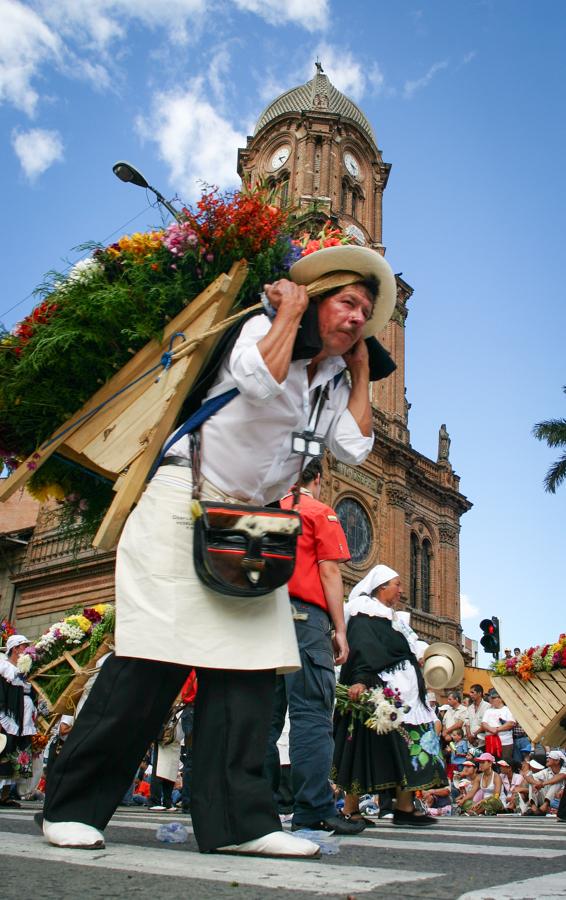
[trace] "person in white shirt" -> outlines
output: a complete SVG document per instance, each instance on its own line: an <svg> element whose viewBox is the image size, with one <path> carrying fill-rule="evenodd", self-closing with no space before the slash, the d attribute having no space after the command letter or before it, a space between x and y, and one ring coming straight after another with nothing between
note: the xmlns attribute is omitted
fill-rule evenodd
<svg viewBox="0 0 566 900"><path fill-rule="evenodd" d="M283 833L268 785L261 774L271 715L276 673L294 671L300 664L287 589L281 588L260 598L232 598L207 589L195 574L192 553L192 476L185 438L174 442L127 522L118 548L116 578L117 611L116 654L106 662L54 767L47 789L42 832L51 844L89 849L104 846L103 830L125 792L146 749L158 731L191 666L197 669L199 688L194 706L192 817L199 850L308 857L318 852L318 845ZM206 500L241 501L262 506L281 497L294 483L302 461L291 453L291 432L304 432L327 384L329 397L321 409L316 430L338 458L354 466L367 458L373 443L372 411L369 400L369 358L365 339L382 330L392 313L397 289L391 269L379 253L364 247L335 246L308 255L293 265L290 277L265 286L268 300L277 311L272 322L263 314L246 322L208 397L237 386L239 394L205 423L201 430L201 497ZM294 347L310 297L314 299L321 349L310 359L293 359Z"/></svg>
<svg viewBox="0 0 566 900"><path fill-rule="evenodd" d="M485 746L485 735L481 730L481 725L484 713L490 708L489 704L484 698L484 690L481 684L475 684L470 687L469 692L471 702L467 709L467 719L465 725L465 732L470 744L483 750Z"/></svg>
<svg viewBox="0 0 566 900"><path fill-rule="evenodd" d="M515 724L515 719L508 707L504 705L498 693L493 690L487 695L491 706L484 714L481 725L481 731L485 736L486 748L489 752L496 751L496 755L511 763L513 750L513 736L512 731Z"/></svg>
<svg viewBox="0 0 566 900"><path fill-rule="evenodd" d="M547 753L546 767L530 775L526 776L525 780L529 785L529 807L524 814L546 815L551 809L551 801L555 799L563 789L566 779L566 760L561 750L552 750Z"/></svg>

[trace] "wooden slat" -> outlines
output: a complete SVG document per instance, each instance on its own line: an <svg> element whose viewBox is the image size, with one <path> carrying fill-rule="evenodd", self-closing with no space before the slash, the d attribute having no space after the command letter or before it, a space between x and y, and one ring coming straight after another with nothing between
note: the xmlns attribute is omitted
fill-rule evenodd
<svg viewBox="0 0 566 900"><path fill-rule="evenodd" d="M244 270L244 279L247 268L245 262L234 263L230 275L222 274L172 320L164 330L163 342L152 340L137 353L104 385L84 404L78 412L53 433L50 446L38 450L39 458L35 458L36 454L31 454L0 486L0 502L7 500L12 494L25 485L31 476L64 442L71 444L74 450L81 452L81 442L73 440L72 435L80 427L85 427L84 438L90 440L93 428L96 434L100 424L103 430L106 422L113 420L117 410L125 408L143 387L144 382L132 389L112 402L113 414L106 410L96 414L96 418L101 417L97 424L87 422L80 424L80 420L103 402L107 401L115 393L158 362L164 347L167 348L172 335L187 328L209 303L210 297L218 291L222 292L230 290L234 275L239 268Z"/></svg>
<svg viewBox="0 0 566 900"><path fill-rule="evenodd" d="M566 715L566 671L556 670L550 673L538 673L527 683L514 676L491 676L494 686L521 726L534 743L542 742L553 746L566 744L566 730L558 724ZM551 696L552 702L548 701Z"/></svg>

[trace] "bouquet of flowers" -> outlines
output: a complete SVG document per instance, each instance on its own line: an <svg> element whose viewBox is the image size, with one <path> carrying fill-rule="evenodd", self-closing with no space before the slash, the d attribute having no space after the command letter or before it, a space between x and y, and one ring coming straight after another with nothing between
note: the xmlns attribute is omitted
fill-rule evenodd
<svg viewBox="0 0 566 900"><path fill-rule="evenodd" d="M403 715L409 711L410 707L402 701L399 691L386 687L375 687L361 694L358 700L351 700L348 694L349 686L338 683L336 687L336 710L342 715L351 714L351 719L348 731L352 734L355 720L359 720L367 727L379 734L386 734L395 730L407 737L403 724Z"/></svg>
<svg viewBox="0 0 566 900"><path fill-rule="evenodd" d="M558 669L566 669L566 634L561 634L555 643L535 646L530 648L519 656L494 661L491 666L497 676L517 676L524 681L528 681L539 672L548 672Z"/></svg>
<svg viewBox="0 0 566 900"><path fill-rule="evenodd" d="M78 249L90 251L90 256L78 263L65 275L53 271L37 292L41 296L38 306L9 333L0 331L0 460L10 471L32 454L135 354L151 339L159 339L166 324L234 262L245 257L249 272L237 300L241 308L256 301L264 283L283 276L300 252L290 241L287 212L272 204L270 191L260 187L223 195L216 189L207 189L194 208L183 209L179 220L164 229L124 236L110 246L86 245ZM39 468L33 458L27 464L33 473L27 487L38 500L54 499L70 521L92 522L88 532L92 532L112 499L112 483L55 455Z"/></svg>

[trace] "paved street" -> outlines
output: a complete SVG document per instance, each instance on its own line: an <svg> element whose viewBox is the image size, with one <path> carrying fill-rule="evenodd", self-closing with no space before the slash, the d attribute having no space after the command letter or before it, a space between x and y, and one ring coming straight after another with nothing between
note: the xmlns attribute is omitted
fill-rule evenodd
<svg viewBox="0 0 566 900"><path fill-rule="evenodd" d="M43 842L32 819L39 805L27 803L23 809L0 813L0 869L2 873L0 895L5 900L14 900L33 896L67 898L120 898L128 894L140 898L229 898L247 900L321 897L330 900L389 898L459 898L463 900L521 900L566 897L566 828L552 819L529 819L514 817L444 819L424 833L395 828L385 822L355 838L341 838L338 855L328 855L311 862L272 860L198 854L192 833L187 844L161 844L154 836L159 824L176 820L190 826L190 818L128 809L118 811L107 830L107 849L90 853L52 848Z"/></svg>

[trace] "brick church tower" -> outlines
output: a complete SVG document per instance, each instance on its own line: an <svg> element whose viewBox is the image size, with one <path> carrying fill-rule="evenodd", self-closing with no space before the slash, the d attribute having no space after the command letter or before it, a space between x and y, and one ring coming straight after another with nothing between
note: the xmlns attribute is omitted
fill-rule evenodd
<svg viewBox="0 0 566 900"><path fill-rule="evenodd" d="M323 499L337 510L348 537L353 558L343 572L349 589L377 562L385 562L400 571L407 605L411 609L413 626L424 639L461 643L459 596L459 519L472 505L459 491L459 480L449 461L449 438L444 425L440 430L438 460L429 460L411 447L405 386L405 328L412 288L397 275L397 302L393 317L379 337L398 365L393 375L371 387L376 441L371 455L362 467L353 468L330 458ZM239 152L238 171L242 178L266 182L274 188L279 203L297 213L297 231L309 230L329 219L349 233L354 241L385 254L382 238L382 200L391 166L384 161L372 127L359 107L333 86L319 62L313 79L278 96L260 115L254 133Z"/></svg>

